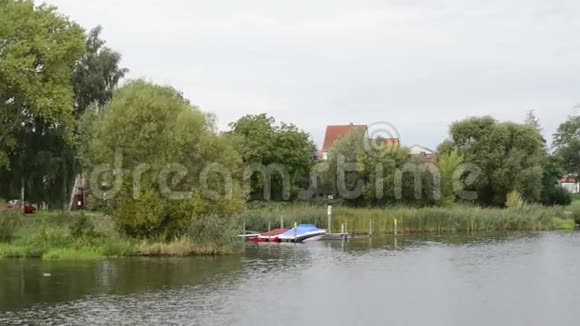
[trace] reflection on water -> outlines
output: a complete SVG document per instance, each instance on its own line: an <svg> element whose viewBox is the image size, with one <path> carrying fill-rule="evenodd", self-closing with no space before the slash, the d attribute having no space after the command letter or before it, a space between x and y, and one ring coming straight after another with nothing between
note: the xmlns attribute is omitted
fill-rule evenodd
<svg viewBox="0 0 580 326"><path fill-rule="evenodd" d="M347 242L315 242L304 244L248 244L243 256L207 258L172 258L162 259L128 258L99 261L69 262L49 262L38 260L0 260L0 324L68 324L73 325L106 324L254 325L258 322L270 325L282 325L312 323L319 325L383 325L387 324L474 325L578 325L575 310L580 293L580 233L511 233L466 235L363 238Z"/></svg>

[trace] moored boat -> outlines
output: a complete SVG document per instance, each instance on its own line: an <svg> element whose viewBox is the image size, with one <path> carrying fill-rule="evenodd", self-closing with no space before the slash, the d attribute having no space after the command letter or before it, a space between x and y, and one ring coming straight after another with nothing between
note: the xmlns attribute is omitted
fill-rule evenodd
<svg viewBox="0 0 580 326"><path fill-rule="evenodd" d="M328 231L320 229L314 225L308 224L301 224L283 233L278 236L279 241L284 242L301 242L309 240L310 241L320 238L328 232Z"/></svg>
<svg viewBox="0 0 580 326"><path fill-rule="evenodd" d="M275 229L269 232L259 234L257 237L252 237L254 238L247 239L247 241L254 242L280 242L279 237L282 234L288 231L288 229Z"/></svg>

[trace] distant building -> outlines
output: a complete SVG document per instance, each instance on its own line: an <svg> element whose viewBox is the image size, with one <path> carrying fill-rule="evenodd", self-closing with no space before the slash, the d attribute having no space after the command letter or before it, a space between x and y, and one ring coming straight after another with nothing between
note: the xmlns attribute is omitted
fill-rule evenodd
<svg viewBox="0 0 580 326"><path fill-rule="evenodd" d="M348 135L351 131L356 130L362 130L369 141L370 144L374 144L374 140L369 138L369 131L367 125L357 125L352 123L345 125L331 125L327 126L326 130L325 135L323 146L321 150L317 152L318 159L323 160L328 160L328 154L334 145L339 139L344 137ZM399 139L395 138L385 138L383 140L385 145L399 145Z"/></svg>
<svg viewBox="0 0 580 326"><path fill-rule="evenodd" d="M435 162L437 158L436 152L435 151L423 146L419 145L414 145L410 147L409 151L411 156L418 158L424 161L424 162L431 163Z"/></svg>
<svg viewBox="0 0 580 326"><path fill-rule="evenodd" d="M319 159L324 160L328 160L328 154L332 147L338 139L342 138L348 135L351 131L356 130L363 130L368 139L368 125L356 125L351 123L347 125L331 125L327 126L323 145L322 149L319 153Z"/></svg>
<svg viewBox="0 0 580 326"><path fill-rule="evenodd" d="M580 193L580 184L577 179L572 176L566 176L560 180L560 185L565 189L572 193L577 194L575 193Z"/></svg>

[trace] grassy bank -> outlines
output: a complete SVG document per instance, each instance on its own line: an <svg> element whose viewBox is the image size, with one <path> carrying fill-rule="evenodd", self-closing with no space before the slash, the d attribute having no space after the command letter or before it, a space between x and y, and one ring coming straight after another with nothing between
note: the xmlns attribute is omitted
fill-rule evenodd
<svg viewBox="0 0 580 326"><path fill-rule="evenodd" d="M349 232L359 235L369 234L371 220L374 234L390 234L394 232L394 219L398 221L398 231L405 233L475 232L508 231L572 230L575 226L570 214L566 209L559 207L528 206L523 208L513 209L480 208L468 206L458 206L449 208L399 208L375 209L339 207L334 207L331 230L335 232L340 231L342 223L346 224ZM270 222L271 227L279 227L281 218L284 218L286 228L295 222L315 224L321 227L327 227L327 208L319 206L297 205L282 206L281 205L249 209L239 217L245 222L248 230L265 230Z"/></svg>
<svg viewBox="0 0 580 326"><path fill-rule="evenodd" d="M126 256L182 256L231 254L239 251L241 242L234 239L228 242L214 243L210 237L196 242L192 236L185 236L169 241L141 240L129 238L118 233L111 218L101 213L81 213L63 214L59 212L45 212L24 216L8 211L0 211L0 257L36 257L46 259L97 259L105 257ZM575 226L574 219L580 224L580 200L567 208L555 207L529 206L517 209L480 208L468 206L459 206L448 208L413 208L397 207L382 209L338 207L333 208L333 222L331 229L335 232L340 230L343 223L347 225L349 232L358 235L369 234L371 221L374 234L390 234L394 232L394 219L398 221L398 232L405 233L482 232L507 231L573 230ZM321 227L327 228L327 206L293 205L272 204L249 208L237 217L241 228L242 223L246 224L246 230L265 231L269 225L274 228L279 226L282 217L286 227L290 227L294 222L315 224Z"/></svg>
<svg viewBox="0 0 580 326"><path fill-rule="evenodd" d="M571 216L575 221L577 225L580 225L580 194L576 194L575 200L567 209Z"/></svg>
<svg viewBox="0 0 580 326"><path fill-rule="evenodd" d="M181 256L230 254L239 250L239 243L215 243L209 242L197 243L187 236L169 241L141 240L128 238L119 234L115 229L114 224L111 218L99 213L82 213L62 214L62 212L42 212L32 215L21 216L12 212L0 211L0 257L36 257L46 259L96 259L105 257L126 256Z"/></svg>

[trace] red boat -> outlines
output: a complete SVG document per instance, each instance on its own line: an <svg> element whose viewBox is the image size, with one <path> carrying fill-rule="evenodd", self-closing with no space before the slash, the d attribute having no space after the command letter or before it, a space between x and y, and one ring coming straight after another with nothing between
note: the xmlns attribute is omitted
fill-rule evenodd
<svg viewBox="0 0 580 326"><path fill-rule="evenodd" d="M252 242L280 242L279 236L284 233L288 231L288 229L274 229L272 231L260 234L257 237L253 238L248 238L247 241Z"/></svg>

